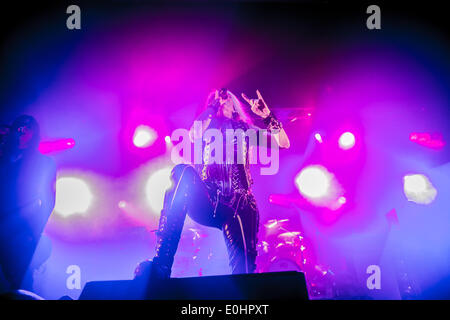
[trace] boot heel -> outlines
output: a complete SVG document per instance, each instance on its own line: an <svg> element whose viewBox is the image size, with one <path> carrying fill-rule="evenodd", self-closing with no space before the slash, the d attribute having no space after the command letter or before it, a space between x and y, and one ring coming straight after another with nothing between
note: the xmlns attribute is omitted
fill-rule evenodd
<svg viewBox="0 0 450 320"><path fill-rule="evenodd" d="M167 267L159 264L155 261L150 260L146 260L138 264L134 272L134 279L137 280L142 279L146 279L150 281L155 281L169 279L170 277L171 270Z"/></svg>

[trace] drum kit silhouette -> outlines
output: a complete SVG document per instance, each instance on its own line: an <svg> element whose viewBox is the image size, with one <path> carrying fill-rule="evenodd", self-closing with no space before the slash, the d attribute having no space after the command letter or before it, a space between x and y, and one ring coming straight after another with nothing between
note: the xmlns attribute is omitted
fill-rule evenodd
<svg viewBox="0 0 450 320"><path fill-rule="evenodd" d="M290 219L272 219L263 224L263 233L257 247L258 254L256 262L257 266L256 273L296 271L305 273L310 298L331 298L335 289L334 273L327 267L316 264L305 239L301 231L297 231L290 227ZM184 261L184 269L186 269L186 263L198 271L198 276L203 275L203 269L199 260L200 247L202 247L203 239L208 237L206 230L199 228L189 228L186 237L191 244L191 249L188 254L189 258ZM211 259L213 252L210 250L207 260ZM204 262L205 257L203 257L202 262Z"/></svg>
<svg viewBox="0 0 450 320"><path fill-rule="evenodd" d="M305 274L309 295L311 299L332 298L335 294L335 284L334 274L328 267L315 263L313 256L314 256L309 247L306 240L300 231L294 231L289 227L290 219L270 219L264 225L264 239L258 245L257 272L278 272L293 271L302 272Z"/></svg>
<svg viewBox="0 0 450 320"><path fill-rule="evenodd" d="M264 239L258 245L257 272L272 272L293 271L304 272L306 261L303 252L306 249L304 244L303 237L299 231L293 231L288 229L289 219L270 219L264 225Z"/></svg>

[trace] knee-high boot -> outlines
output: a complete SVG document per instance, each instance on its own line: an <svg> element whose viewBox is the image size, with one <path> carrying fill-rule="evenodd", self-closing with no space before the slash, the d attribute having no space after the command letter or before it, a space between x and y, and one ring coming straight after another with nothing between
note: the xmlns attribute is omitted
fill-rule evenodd
<svg viewBox="0 0 450 320"><path fill-rule="evenodd" d="M187 209L188 188L190 183L189 179L190 175L185 173L189 167L178 165L172 171L172 175L173 187L166 192L164 199L164 206L161 212L157 234L156 252L152 261L146 261L142 263L135 272L137 276L150 273L151 278L160 279L169 278L170 276L175 254L177 250L185 220Z"/></svg>
<svg viewBox="0 0 450 320"><path fill-rule="evenodd" d="M186 211L181 209L176 211L173 210L163 209L161 213L160 221L157 236L156 252L153 260L154 268L157 268L157 273L166 278L170 278L171 271L181 235L186 215Z"/></svg>

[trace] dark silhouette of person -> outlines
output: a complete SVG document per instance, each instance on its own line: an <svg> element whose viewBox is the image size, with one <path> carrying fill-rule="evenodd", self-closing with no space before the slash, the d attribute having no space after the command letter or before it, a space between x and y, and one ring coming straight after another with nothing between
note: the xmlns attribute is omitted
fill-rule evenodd
<svg viewBox="0 0 450 320"><path fill-rule="evenodd" d="M33 117L28 115L22 115L14 120L2 149L0 161L0 291L6 292L19 289L31 289L32 280L27 272L42 233L54 206L55 198L56 167L54 161L50 158L41 154L38 150L40 139L40 132L39 125Z"/></svg>

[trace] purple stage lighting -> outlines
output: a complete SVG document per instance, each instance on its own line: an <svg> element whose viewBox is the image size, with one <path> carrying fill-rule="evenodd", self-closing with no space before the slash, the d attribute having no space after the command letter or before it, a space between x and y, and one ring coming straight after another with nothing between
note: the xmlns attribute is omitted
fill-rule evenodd
<svg viewBox="0 0 450 320"><path fill-rule="evenodd" d="M171 186L171 181L170 176L172 167L168 167L157 170L148 179L146 184L145 191L148 203L155 214L156 213L160 213L162 209L163 205L165 191Z"/></svg>
<svg viewBox="0 0 450 320"><path fill-rule="evenodd" d="M445 142L441 133L423 133L413 132L415 133L411 133L409 138L410 140L411 141L428 148L437 150L441 149L445 146Z"/></svg>
<svg viewBox="0 0 450 320"><path fill-rule="evenodd" d="M320 133L315 133L314 137L315 137L316 140L320 143L324 142L323 141L322 136L321 137Z"/></svg>
<svg viewBox="0 0 450 320"><path fill-rule="evenodd" d="M302 195L308 198L321 198L327 195L330 187L330 183L331 179L330 175L324 167L316 165L318 166L310 166L303 169L296 177L295 182L299 190Z"/></svg>
<svg viewBox="0 0 450 320"><path fill-rule="evenodd" d="M71 138L67 138L69 139L62 139L51 141L44 141L40 142L39 147L39 151L43 154L48 154L54 152L61 151L73 148L75 145L75 140Z"/></svg>
<svg viewBox="0 0 450 320"><path fill-rule="evenodd" d="M295 179L295 183L300 193L312 204L321 207L328 207L329 209L336 210L342 206L346 202L346 198L342 196L342 189L335 176L324 167L320 165L311 165L302 169Z"/></svg>
<svg viewBox="0 0 450 320"><path fill-rule="evenodd" d="M90 188L84 180L74 177L62 177L57 179L56 186L56 199L54 211L61 216L66 217L76 214L81 214L86 213L90 206L93 198Z"/></svg>
<svg viewBox="0 0 450 320"><path fill-rule="evenodd" d="M134 145L139 148L145 148L151 146L155 141L158 135L157 134L155 130L149 127L144 125L139 125L136 129L134 133L133 140Z"/></svg>
<svg viewBox="0 0 450 320"><path fill-rule="evenodd" d="M434 187L430 181L425 175L419 174L411 174L403 177L404 187L404 193L408 200L420 204L429 204L433 202L437 195L437 191Z"/></svg>

